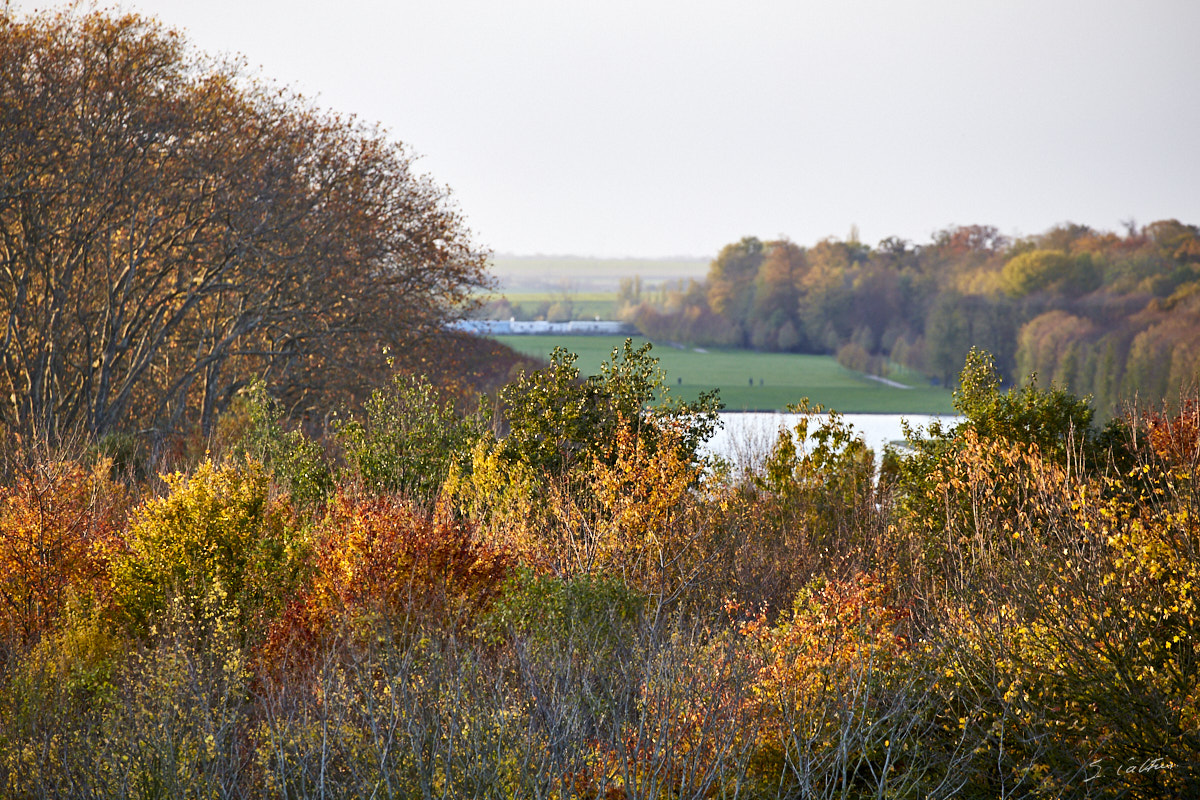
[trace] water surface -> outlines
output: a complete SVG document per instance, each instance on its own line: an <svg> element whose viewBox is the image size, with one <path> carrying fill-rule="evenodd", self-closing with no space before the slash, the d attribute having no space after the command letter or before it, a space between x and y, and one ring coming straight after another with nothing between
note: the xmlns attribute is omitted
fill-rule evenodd
<svg viewBox="0 0 1200 800"><path fill-rule="evenodd" d="M747 412L720 414L722 426L704 448L705 452L723 457L737 464L753 463L767 453L781 428L793 429L802 415L790 413ZM932 420L938 420L951 425L961 421L961 417L949 415L909 414L844 414L843 418L875 453L877 458L888 444L899 445L904 441L902 425L905 420L912 427L926 428ZM810 431L819 425L818 420L828 415L813 415L818 418L810 422Z"/></svg>

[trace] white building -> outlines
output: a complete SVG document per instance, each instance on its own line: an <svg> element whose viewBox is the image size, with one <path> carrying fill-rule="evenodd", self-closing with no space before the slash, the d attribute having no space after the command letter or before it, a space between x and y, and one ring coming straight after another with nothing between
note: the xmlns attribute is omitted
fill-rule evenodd
<svg viewBox="0 0 1200 800"><path fill-rule="evenodd" d="M544 320L524 321L510 320L461 320L447 325L451 329L483 336L504 335L536 335L557 334L580 335L611 335L632 334L637 332L633 326L620 321L600 320L575 320L568 322L549 322Z"/></svg>

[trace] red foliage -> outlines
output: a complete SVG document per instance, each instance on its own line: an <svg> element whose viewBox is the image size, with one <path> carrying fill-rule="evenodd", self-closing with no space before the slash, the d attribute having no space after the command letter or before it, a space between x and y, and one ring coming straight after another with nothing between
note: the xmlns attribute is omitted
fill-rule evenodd
<svg viewBox="0 0 1200 800"><path fill-rule="evenodd" d="M1146 418L1146 427L1151 448L1157 456L1167 462L1182 466L1194 464L1200 453L1200 399L1194 396L1184 399L1178 412L1173 414L1166 411L1151 411Z"/></svg>
<svg viewBox="0 0 1200 800"><path fill-rule="evenodd" d="M367 497L342 493L334 499L319 529L311 558L312 576L307 590L289 605L272 627L265 650L269 654L296 656L313 652L314 646L329 634L364 620L383 620L402 629L414 623L450 627L465 627L496 598L515 564L511 556L478 541L470 525L428 513L411 503L389 496Z"/></svg>

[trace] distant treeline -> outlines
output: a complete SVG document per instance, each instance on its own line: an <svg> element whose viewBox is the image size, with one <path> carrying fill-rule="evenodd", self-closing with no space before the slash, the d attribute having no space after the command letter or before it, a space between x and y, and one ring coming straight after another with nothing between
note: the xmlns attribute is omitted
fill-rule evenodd
<svg viewBox="0 0 1200 800"><path fill-rule="evenodd" d="M1016 382L1035 374L1080 394L1090 394L1101 416L1111 416L1118 403L1136 396L1149 402L1177 398L1181 387L1200 375L1200 227L1165 219L1140 228L1130 223L1124 236L1069 223L1035 236L1012 241L990 226L955 227L939 232L925 246L890 237L872 248L851 235L844 242L828 238L807 249L785 239L769 242L750 237L722 248L703 282L693 281L647 296L636 279L625 280L620 291L622 314L648 336L701 345L834 354L849 368L883 374L892 362L919 370L936 380L950 384L971 347L990 350L1005 381Z"/></svg>

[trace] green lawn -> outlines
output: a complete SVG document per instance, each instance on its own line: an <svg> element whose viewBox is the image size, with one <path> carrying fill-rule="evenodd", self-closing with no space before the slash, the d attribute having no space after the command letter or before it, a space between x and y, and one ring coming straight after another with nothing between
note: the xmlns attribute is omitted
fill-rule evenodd
<svg viewBox="0 0 1200 800"><path fill-rule="evenodd" d="M951 391L923 384L904 389L890 387L843 368L832 357L824 356L766 353L741 350L711 350L705 353L656 345L652 352L659 359L672 391L690 400L706 389L719 388L727 410L781 410L805 397L826 407L845 413L954 413ZM614 348L622 345L624 337L554 336L499 336L498 340L520 352L534 356L546 357L554 346L563 346L579 355L578 365L585 374L596 373ZM645 339L635 338L636 345Z"/></svg>

